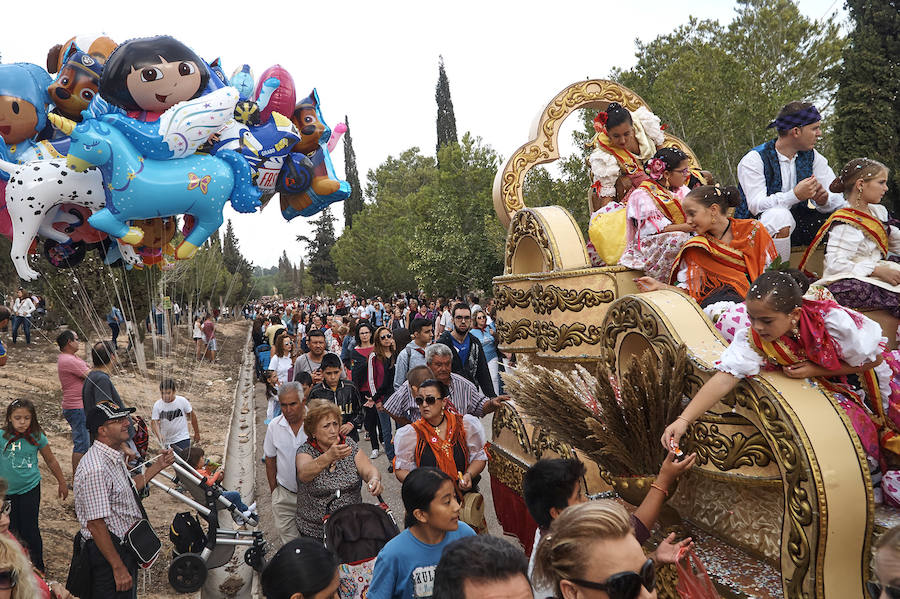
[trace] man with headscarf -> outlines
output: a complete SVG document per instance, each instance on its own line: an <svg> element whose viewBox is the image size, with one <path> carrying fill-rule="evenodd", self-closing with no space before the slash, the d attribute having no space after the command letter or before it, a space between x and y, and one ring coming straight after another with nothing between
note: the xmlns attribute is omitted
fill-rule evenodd
<svg viewBox="0 0 900 599"><path fill-rule="evenodd" d="M767 126L777 130L778 137L751 149L742 159L737 168L740 190L745 203L738 207L735 216L739 218L758 218L770 234L783 261L790 260L790 247L808 245L831 212L844 206L846 202L841 194L830 193L827 189L836 176L825 158L813 148L822 135L820 114L813 104L805 102L790 102L782 108L777 117Z"/></svg>

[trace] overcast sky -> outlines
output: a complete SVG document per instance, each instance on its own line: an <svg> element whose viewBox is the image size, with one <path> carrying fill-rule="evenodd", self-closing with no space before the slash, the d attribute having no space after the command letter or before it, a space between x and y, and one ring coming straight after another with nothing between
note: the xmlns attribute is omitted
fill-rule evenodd
<svg viewBox="0 0 900 599"><path fill-rule="evenodd" d="M569 84L585 78L606 78L612 66L627 68L634 64L634 38L647 41L684 23L689 15L729 22L735 7L730 0L698 0L688 3L659 0L601 3L594 1L511 2L494 0L442 2L309 2L204 2L156 0L147 3L117 2L86 4L45 1L4 3L0 51L4 62L26 61L44 65L48 48L75 35L104 33L119 42L135 37L166 34L179 38L208 60L220 56L227 75L244 63L250 64L257 78L267 66L279 63L293 75L298 99L317 87L326 121L332 127L348 114L362 185L370 168L414 145L433 155L436 141L434 94L439 54L444 56L459 133L471 130L505 158L525 141L531 121L553 96ZM305 249L293 239L313 229L301 216L288 223L281 217L276 198L261 214L238 214L226 206L226 218L231 218L244 253L255 265L274 266L284 248L296 263ZM842 7L841 0L799 0L800 11L817 20ZM335 171L343 177L343 143L334 152ZM343 226L343 209L340 203L332 205L339 233Z"/></svg>

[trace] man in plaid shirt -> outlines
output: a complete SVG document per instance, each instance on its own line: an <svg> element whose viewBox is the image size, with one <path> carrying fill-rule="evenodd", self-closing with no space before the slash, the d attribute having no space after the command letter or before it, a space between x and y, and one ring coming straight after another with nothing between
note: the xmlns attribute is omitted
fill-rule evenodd
<svg viewBox="0 0 900 599"><path fill-rule="evenodd" d="M120 407L111 401L102 400L87 415L87 427L94 441L78 465L74 480L75 511L81 526L80 535L84 542L82 551L87 552L91 573L93 597L123 599L136 597L135 579L138 567L137 559L128 548L122 545L121 540L129 529L143 517L133 485L142 489L152 477L175 461L171 449L167 450L142 474L130 477L121 448L129 438L130 415L136 409Z"/></svg>

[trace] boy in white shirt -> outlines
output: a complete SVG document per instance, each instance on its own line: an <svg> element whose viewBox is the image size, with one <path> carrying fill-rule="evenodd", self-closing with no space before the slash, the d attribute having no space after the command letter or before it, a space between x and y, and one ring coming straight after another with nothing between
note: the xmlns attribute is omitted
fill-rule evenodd
<svg viewBox="0 0 900 599"><path fill-rule="evenodd" d="M164 378L160 384L161 399L156 401L152 409L151 422L151 430L163 448L170 447L185 455L191 444L191 438L188 431L187 419L189 415L194 434L194 442L199 444L200 438L199 424L196 415L187 399L175 394L175 381L171 378Z"/></svg>

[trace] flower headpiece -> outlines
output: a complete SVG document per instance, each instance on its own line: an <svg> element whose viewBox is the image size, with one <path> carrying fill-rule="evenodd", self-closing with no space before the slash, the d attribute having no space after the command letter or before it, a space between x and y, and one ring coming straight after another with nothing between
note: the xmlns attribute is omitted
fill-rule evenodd
<svg viewBox="0 0 900 599"><path fill-rule="evenodd" d="M660 158L654 158L648 161L646 171L650 178L657 181L662 177L665 172L667 167L665 162Z"/></svg>

